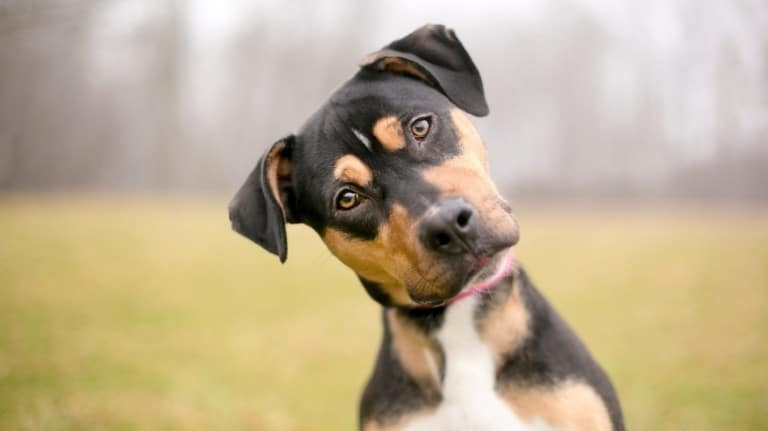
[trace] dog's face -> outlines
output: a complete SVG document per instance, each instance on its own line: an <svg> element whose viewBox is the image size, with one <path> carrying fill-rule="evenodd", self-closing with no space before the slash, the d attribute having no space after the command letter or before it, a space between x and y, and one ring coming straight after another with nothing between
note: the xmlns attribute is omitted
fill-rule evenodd
<svg viewBox="0 0 768 431"><path fill-rule="evenodd" d="M508 207L489 178L486 150L465 111L484 116L487 112L480 75L454 33L441 26L426 26L368 57L355 77L341 87L297 133L279 141L264 155L231 204L229 213L235 229L285 260L286 255L285 222L304 222L316 230L333 254L358 274L371 296L384 305L414 306L439 304L457 294L472 278L494 263L496 254L517 242L517 226Z"/></svg>

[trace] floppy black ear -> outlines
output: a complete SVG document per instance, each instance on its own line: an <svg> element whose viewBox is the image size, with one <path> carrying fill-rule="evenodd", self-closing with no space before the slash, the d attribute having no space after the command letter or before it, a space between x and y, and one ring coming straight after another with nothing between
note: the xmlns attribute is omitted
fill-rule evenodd
<svg viewBox="0 0 768 431"><path fill-rule="evenodd" d="M268 251L279 256L281 262L285 262L287 255L287 248L285 222L294 222L293 205L292 172L291 153L295 138L291 135L275 143L260 159L229 205L229 216L233 229L261 246Z"/></svg>
<svg viewBox="0 0 768 431"><path fill-rule="evenodd" d="M360 67L376 70L407 74L420 79L439 90L458 107L476 116L486 116L489 111L485 97L481 77L471 58L453 31L442 25L425 25L403 38L393 42L381 50L370 55L363 60Z"/></svg>

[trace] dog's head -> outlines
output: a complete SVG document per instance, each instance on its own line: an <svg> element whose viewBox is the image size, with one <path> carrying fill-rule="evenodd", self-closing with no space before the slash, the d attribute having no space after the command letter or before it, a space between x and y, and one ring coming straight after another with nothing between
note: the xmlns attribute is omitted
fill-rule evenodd
<svg viewBox="0 0 768 431"><path fill-rule="evenodd" d="M487 116L488 110L479 72L453 31L436 24L421 28L364 59L357 74L341 87L307 122L298 133L277 141L264 155L230 204L230 216L234 229L284 260L287 252L285 223L305 223L317 231L332 253L357 273L373 298L385 305L412 306L438 304L458 293L474 277L494 262L497 255L517 242L518 228L509 208L490 179L486 149L467 115Z"/></svg>

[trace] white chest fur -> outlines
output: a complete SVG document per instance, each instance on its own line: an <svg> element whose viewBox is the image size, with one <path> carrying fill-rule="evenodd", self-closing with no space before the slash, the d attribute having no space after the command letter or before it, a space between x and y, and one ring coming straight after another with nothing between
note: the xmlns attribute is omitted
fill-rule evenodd
<svg viewBox="0 0 768 431"><path fill-rule="evenodd" d="M446 312L444 323L436 335L442 346L445 357L445 375L442 385L443 401L432 415L418 418L405 427L406 431L538 431L552 430L540 421L533 423L526 423L516 416L514 412L497 394L494 388L495 378L494 364L491 352L478 335L474 322L474 310L478 298L472 297L453 304Z"/></svg>

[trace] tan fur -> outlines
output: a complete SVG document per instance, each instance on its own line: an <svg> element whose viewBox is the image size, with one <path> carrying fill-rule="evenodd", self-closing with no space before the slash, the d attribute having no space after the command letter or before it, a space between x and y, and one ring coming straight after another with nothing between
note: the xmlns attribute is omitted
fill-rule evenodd
<svg viewBox="0 0 768 431"><path fill-rule="evenodd" d="M394 57L388 57L380 60L376 67L381 70L396 73L408 74L420 79L426 83L432 85L433 81L419 69L410 62L409 61Z"/></svg>
<svg viewBox="0 0 768 431"><path fill-rule="evenodd" d="M394 204L388 221L382 225L376 238L372 240L362 240L351 238L342 231L330 228L325 231L323 239L330 251L344 263L364 278L377 283L385 289L395 303L401 305L411 305L415 304L405 286L411 286L415 294L431 293L423 290L445 285L441 277L445 276L445 271L441 264L433 260L423 248L416 232L417 226L403 206Z"/></svg>
<svg viewBox="0 0 768 431"><path fill-rule="evenodd" d="M375 52L370 54L365 57L359 62L359 66L362 67L368 66L383 56L380 52Z"/></svg>
<svg viewBox="0 0 768 431"><path fill-rule="evenodd" d="M375 68L381 71L386 71L394 73L401 73L413 76L421 80L430 85L434 85L433 80L412 63L410 61L397 57L389 56L387 55L392 53L380 52L376 52L367 56L360 62L360 66L367 66L374 65Z"/></svg>
<svg viewBox="0 0 768 431"><path fill-rule="evenodd" d="M414 412L403 415L396 420L390 423L382 424L374 420L371 420L365 423L362 428L363 431L401 431L407 428L410 423L422 417L430 415L434 410L434 408L428 408L418 412Z"/></svg>
<svg viewBox="0 0 768 431"><path fill-rule="evenodd" d="M393 116L388 116L377 120L373 127L373 134L385 150L393 152L401 149L405 147L405 139L401 124L397 117Z"/></svg>
<svg viewBox="0 0 768 431"><path fill-rule="evenodd" d="M454 129L458 136L459 142L465 154L471 154L479 160L487 172L488 166L487 152L484 144L476 129L466 114L458 108L453 108L450 114Z"/></svg>
<svg viewBox="0 0 768 431"><path fill-rule="evenodd" d="M459 143L462 149L462 153L436 166L426 169L423 174L425 179L436 187L440 191L442 196L462 196L476 208L484 225L491 227L499 232L517 230L516 222L504 209L500 195L488 172L487 158L484 146L472 124L462 111L455 109L451 112L452 122L459 138Z"/></svg>
<svg viewBox="0 0 768 431"><path fill-rule="evenodd" d="M425 170L425 178L437 186L445 194L458 194L468 198L475 196L489 195L498 196L498 192L495 185L489 177L487 156L485 148L476 130L467 117L460 109L454 108L451 112L451 119L461 150L460 154L435 167Z"/></svg>
<svg viewBox="0 0 768 431"><path fill-rule="evenodd" d="M514 285L508 296L503 303L492 309L478 324L478 333L485 344L489 346L494 355L494 359L497 369L502 365L504 356L515 351L520 348L525 340L529 335L529 326L530 316L521 297L518 278L515 277Z"/></svg>
<svg viewBox="0 0 768 431"><path fill-rule="evenodd" d="M279 178L290 175L292 168L292 163L281 155L286 146L285 141L278 141L270 150L265 161L267 172L267 178L271 192L276 199L282 212L284 217L286 216L285 210L283 203L285 199L285 195L279 189Z"/></svg>
<svg viewBox="0 0 768 431"><path fill-rule="evenodd" d="M386 425L382 425L378 423L378 422L374 420L370 420L363 425L362 431L399 431L403 429L404 424L402 420L392 424Z"/></svg>
<svg viewBox="0 0 768 431"><path fill-rule="evenodd" d="M396 353L399 361L406 372L416 380L423 390L435 394L440 391L440 378L437 366L438 351L437 342L431 339L421 331L415 328L394 309L388 309L387 318L392 336L393 349ZM433 361L430 365L426 355L430 355Z"/></svg>
<svg viewBox="0 0 768 431"><path fill-rule="evenodd" d="M373 179L373 174L370 168L358 158L353 155L349 154L338 159L334 167L333 173L335 178L341 181L355 184L362 187L370 185Z"/></svg>
<svg viewBox="0 0 768 431"><path fill-rule="evenodd" d="M608 412L603 402L591 386L576 381L568 380L552 388L519 386L509 385L502 390L502 395L516 413L523 419L530 422L540 418L549 425L563 431L611 431L612 427Z"/></svg>

